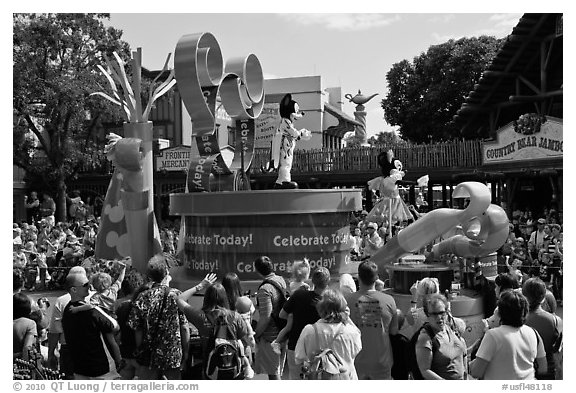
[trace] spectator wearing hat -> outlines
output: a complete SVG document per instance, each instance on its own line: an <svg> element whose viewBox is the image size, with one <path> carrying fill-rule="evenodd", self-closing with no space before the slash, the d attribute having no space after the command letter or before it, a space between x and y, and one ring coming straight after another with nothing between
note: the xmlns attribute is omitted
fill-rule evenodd
<svg viewBox="0 0 576 393"><path fill-rule="evenodd" d="M525 240L521 237L517 237L515 243L512 247L511 254L509 259L510 259L511 264L514 264L516 260L520 260L519 266L523 266L523 265L527 264L527 250L525 246Z"/></svg>
<svg viewBox="0 0 576 393"><path fill-rule="evenodd" d="M366 231L367 231L362 243L362 247L364 251L364 257L369 257L375 254L384 244L384 242L380 236L377 231L379 226L373 222L368 223Z"/></svg>
<svg viewBox="0 0 576 393"><path fill-rule="evenodd" d="M358 223L357 226L361 231L364 236L368 223L369 225L369 223L368 219L367 221L368 213L366 210L362 210L360 214L360 218Z"/></svg>
<svg viewBox="0 0 576 393"><path fill-rule="evenodd" d="M23 243L21 235L22 235L22 231L18 224L14 223L13 226L13 244L19 244L21 245Z"/></svg>
<svg viewBox="0 0 576 393"><path fill-rule="evenodd" d="M547 221L543 218L539 218L537 221L537 230L531 233L530 237L529 242L534 244L537 250L539 250L543 248L544 242L546 235L544 229L546 222Z"/></svg>
<svg viewBox="0 0 576 393"><path fill-rule="evenodd" d="M74 273L66 276L66 287L70 296L70 300L64 310L62 317L62 327L71 355L74 379L95 380L117 379L121 376L115 370L121 366L121 357L118 345L114 337L115 333L119 331L119 326L117 322L96 306L86 308L86 300L90 294L90 283L86 274Z"/></svg>
<svg viewBox="0 0 576 393"><path fill-rule="evenodd" d="M63 250L63 257L65 261L65 265L69 267L77 265L79 261L83 255L83 250L79 240L76 236L72 234L67 237L66 244Z"/></svg>

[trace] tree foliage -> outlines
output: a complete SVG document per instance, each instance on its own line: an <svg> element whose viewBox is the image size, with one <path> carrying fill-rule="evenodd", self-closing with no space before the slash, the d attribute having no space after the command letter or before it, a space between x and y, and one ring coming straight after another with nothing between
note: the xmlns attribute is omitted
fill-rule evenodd
<svg viewBox="0 0 576 393"><path fill-rule="evenodd" d="M91 163L98 151L91 141L91 134L103 120L119 120L119 109L96 97L89 97L90 93L102 90L103 77L98 72L96 65L103 63L103 55L110 56L114 50L127 60L130 56L129 44L121 40L122 31L104 25L102 20L110 18L108 14L13 14L13 113L14 117L13 138L14 164L25 169L29 175L43 178L47 186L57 193L58 219L63 220L65 214L66 180L75 177L80 166Z"/></svg>
<svg viewBox="0 0 576 393"><path fill-rule="evenodd" d="M362 144L362 139L356 136L355 132L348 132L348 133L344 135L343 140L345 142L345 146L349 148L356 147L360 147Z"/></svg>
<svg viewBox="0 0 576 393"><path fill-rule="evenodd" d="M391 147L403 145L407 144L398 134L393 131L383 131L378 134L369 138L368 143L372 146L384 146Z"/></svg>
<svg viewBox="0 0 576 393"><path fill-rule="evenodd" d="M431 46L428 51L414 58L412 62L405 60L395 64L386 75L389 91L386 98L381 101L385 119L391 126L398 126L401 137L415 143L427 143L459 139L473 139L487 137L487 135L464 134L451 120L476 82L495 56L503 41L490 36L482 36L477 38L465 38Z"/></svg>

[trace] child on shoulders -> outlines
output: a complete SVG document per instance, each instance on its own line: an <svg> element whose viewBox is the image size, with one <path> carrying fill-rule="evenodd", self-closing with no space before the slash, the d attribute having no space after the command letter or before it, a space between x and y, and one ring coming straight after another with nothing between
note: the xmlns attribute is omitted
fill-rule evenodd
<svg viewBox="0 0 576 393"><path fill-rule="evenodd" d="M310 269L310 265L307 259L300 261L295 261L292 266L292 278L289 286L291 294L300 289L310 290L310 286L305 282L309 279ZM279 354L281 353L281 346L287 341L289 332L291 331L293 323L293 314L288 314L287 322L283 329L279 333L276 339L271 344L274 351Z"/></svg>
<svg viewBox="0 0 576 393"><path fill-rule="evenodd" d="M123 280L124 280L126 269L126 265L121 262L117 262L121 265L121 270L117 280L113 284L111 276L107 273L101 272L94 274L91 280L91 283L96 292L90 297L90 304L93 306L98 306L111 316L114 316L114 306Z"/></svg>

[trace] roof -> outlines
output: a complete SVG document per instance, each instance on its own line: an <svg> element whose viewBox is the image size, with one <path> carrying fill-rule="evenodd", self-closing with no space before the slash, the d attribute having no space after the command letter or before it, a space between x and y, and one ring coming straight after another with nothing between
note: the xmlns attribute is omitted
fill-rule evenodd
<svg viewBox="0 0 576 393"><path fill-rule="evenodd" d="M465 128L489 127L492 132L496 126L505 124L515 119L521 114L535 111L535 103L548 114L555 104L561 110L563 94L563 14L524 14L505 41L490 65L484 72L454 117L455 122ZM548 107L542 106L545 102Z"/></svg>
<svg viewBox="0 0 576 393"><path fill-rule="evenodd" d="M336 117L339 121L350 123L353 125L361 126L362 124L334 106L328 103L324 103L324 107L325 111L331 114Z"/></svg>

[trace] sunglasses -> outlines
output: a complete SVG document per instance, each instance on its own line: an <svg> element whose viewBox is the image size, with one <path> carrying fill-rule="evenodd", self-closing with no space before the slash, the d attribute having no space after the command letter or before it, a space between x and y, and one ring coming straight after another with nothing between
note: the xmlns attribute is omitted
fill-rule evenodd
<svg viewBox="0 0 576 393"><path fill-rule="evenodd" d="M438 312L429 312L429 315L432 316L440 316L444 317L446 315L446 311L442 311Z"/></svg>
<svg viewBox="0 0 576 393"><path fill-rule="evenodd" d="M89 282L87 282L81 285L77 285L73 287L80 287L87 288L89 286Z"/></svg>

